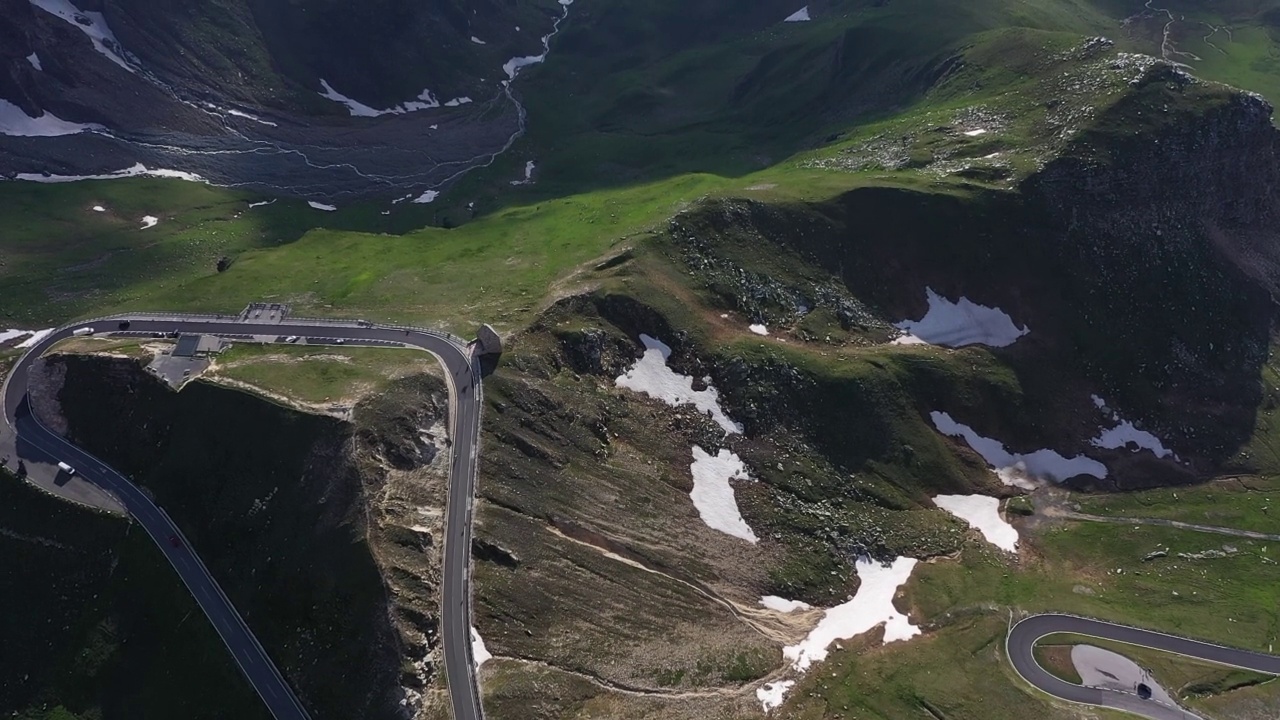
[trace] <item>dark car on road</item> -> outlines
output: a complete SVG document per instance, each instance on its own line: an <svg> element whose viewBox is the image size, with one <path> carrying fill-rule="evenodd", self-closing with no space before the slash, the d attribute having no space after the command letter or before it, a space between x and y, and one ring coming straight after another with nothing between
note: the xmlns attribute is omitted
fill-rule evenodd
<svg viewBox="0 0 1280 720"><path fill-rule="evenodd" d="M131 324L131 322L127 320L119 322L118 327L119 330L128 330Z"/></svg>
<svg viewBox="0 0 1280 720"><path fill-rule="evenodd" d="M182 543L180 539L177 535L172 535L169 537L169 541L172 546L176 548L182 548Z"/></svg>

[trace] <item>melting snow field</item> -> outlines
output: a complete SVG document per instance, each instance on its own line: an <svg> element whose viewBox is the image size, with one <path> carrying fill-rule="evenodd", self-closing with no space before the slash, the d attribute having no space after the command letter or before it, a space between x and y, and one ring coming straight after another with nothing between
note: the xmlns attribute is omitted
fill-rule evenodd
<svg viewBox="0 0 1280 720"><path fill-rule="evenodd" d="M313 201L308 201L307 204L312 208L319 210L330 212L337 210L336 206L321 203Z"/></svg>
<svg viewBox="0 0 1280 720"><path fill-rule="evenodd" d="M921 631L894 607L893 599L899 587L908 580L918 560L912 558L900 557L887 567L864 556L858 560L856 567L861 583L855 596L847 602L827 610L822 620L800 644L783 648L784 657L791 661L794 669L803 672L813 663L825 659L829 645L837 640L851 638L884 623L884 643L908 639Z"/></svg>
<svg viewBox="0 0 1280 720"><path fill-rule="evenodd" d="M533 160L527 161L524 167L524 174L523 179L509 182L513 186L520 186L532 184L532 175L536 165Z"/></svg>
<svg viewBox="0 0 1280 720"><path fill-rule="evenodd" d="M726 449L722 449L713 457L697 446L692 447L694 461L690 467L693 479L693 488L690 494L693 504L708 527L745 540L753 544L758 542L758 538L742 517L737 505L734 491L729 481L733 479L749 480L745 465L737 455Z"/></svg>
<svg viewBox="0 0 1280 720"><path fill-rule="evenodd" d="M107 180L141 176L183 179L194 182L205 182L204 178L193 173L166 169L149 169L140 162L130 167L107 174L78 176L58 175L47 175L39 173L17 173L15 180L43 183L57 183L76 182L84 180Z"/></svg>
<svg viewBox="0 0 1280 720"><path fill-rule="evenodd" d="M930 288L926 288L928 309L924 317L917 321L906 320L895 325L917 340L898 339L896 344L909 344L919 341L950 347L958 347L974 344L983 344L995 347L1003 347L1011 344L1030 331L1027 327L1018 328L1009 316L999 309L976 304L962 296L956 303L939 295Z"/></svg>
<svg viewBox="0 0 1280 720"><path fill-rule="evenodd" d="M1042 449L1029 454L1010 453L999 441L979 435L968 426L957 422L947 413L935 411L929 415L938 431L949 436L961 438L992 466L1005 484L1034 489L1034 484L1026 481L1024 476L1040 480L1061 481L1084 473L1101 479L1106 477L1106 467L1101 462L1082 456L1067 458L1052 450Z"/></svg>
<svg viewBox="0 0 1280 720"><path fill-rule="evenodd" d="M986 129L978 128L962 132L962 134L969 137L974 137L982 135L988 132Z"/></svg>
<svg viewBox="0 0 1280 720"><path fill-rule="evenodd" d="M471 42L479 45L483 45L487 44L486 42L473 35L470 38Z"/></svg>
<svg viewBox="0 0 1280 720"><path fill-rule="evenodd" d="M153 227L158 224L158 217L148 215L143 217L141 221L142 223L141 229L147 229Z"/></svg>
<svg viewBox="0 0 1280 720"><path fill-rule="evenodd" d="M980 495L940 495L933 498L935 504L940 508L963 520L981 532L988 542L1013 554L1017 552L1018 534L1016 529L1001 517L999 510L1000 501L996 498Z"/></svg>
<svg viewBox="0 0 1280 720"><path fill-rule="evenodd" d="M252 202L247 206L251 209L257 207L265 206L273 204L278 200L273 198L272 200L266 201Z"/></svg>
<svg viewBox="0 0 1280 720"><path fill-rule="evenodd" d="M551 32L540 39L544 50L541 54L532 56L514 57L508 60L503 66L503 70L507 77L507 82L513 81L523 67L544 62L549 50L550 38L558 32L560 22L568 16L569 8L574 0L559 0L559 4L563 7L563 14L555 22ZM521 29L516 26L517 33Z"/></svg>
<svg viewBox="0 0 1280 720"><path fill-rule="evenodd" d="M0 99L0 134L12 136L43 137L63 136L93 130L100 130L103 126L91 124L83 124L66 121L46 112L37 117L31 117L21 108L6 100Z"/></svg>
<svg viewBox="0 0 1280 720"><path fill-rule="evenodd" d="M62 19L89 37L95 50L129 72L136 72L124 58L122 47L107 24L102 13L81 11L68 0L30 0L31 4Z"/></svg>
<svg viewBox="0 0 1280 720"><path fill-rule="evenodd" d="M26 58L33 68L39 71L43 70L41 62L37 54L34 52L27 56Z"/></svg>
<svg viewBox="0 0 1280 720"><path fill-rule="evenodd" d="M769 334L768 330L766 325L760 324L750 324L748 330L753 333L762 336L768 336Z"/></svg>
<svg viewBox="0 0 1280 720"><path fill-rule="evenodd" d="M478 668L493 657L487 650L481 637L476 629L472 626L471 630L472 650L474 665Z"/></svg>
<svg viewBox="0 0 1280 720"><path fill-rule="evenodd" d="M96 205L91 208L94 212L100 212L98 213L106 212L106 208L100 205Z"/></svg>
<svg viewBox="0 0 1280 720"><path fill-rule="evenodd" d="M318 93L323 97L346 106L351 116L358 117L376 117L386 115L396 115L437 108L444 106L453 107L472 102L470 97L460 97L441 103L429 89L424 89L415 99L390 108L378 110L362 103L335 90L325 79L320 80L323 92Z"/></svg>
<svg viewBox="0 0 1280 720"><path fill-rule="evenodd" d="M771 683L766 683L756 690L757 699L762 703L763 709L767 712L781 705L784 699L786 692L795 684L795 680L787 680Z"/></svg>
<svg viewBox="0 0 1280 720"><path fill-rule="evenodd" d="M418 204L425 204L433 202L439 195L439 192L434 190L427 190L412 200L413 203Z"/></svg>
<svg viewBox="0 0 1280 720"><path fill-rule="evenodd" d="M5 331L1 334L10 333L8 336L9 339L28 333L32 333L31 336L14 347L23 349L31 347L37 344L47 336L53 332L53 328L35 331L19 330L13 330Z"/></svg>
<svg viewBox="0 0 1280 720"><path fill-rule="evenodd" d="M806 22L811 20L807 4L796 12L785 18L783 22Z"/></svg>
<svg viewBox="0 0 1280 720"><path fill-rule="evenodd" d="M806 603L799 601L790 600L777 596L765 596L760 599L760 604L765 607L779 612L788 613L798 610L809 610L812 606Z"/></svg>
<svg viewBox="0 0 1280 720"><path fill-rule="evenodd" d="M742 427L730 419L719 405L717 389L708 384L705 390L695 391L692 387L694 378L673 372L666 364L671 352L670 347L653 337L641 333L640 339L646 349L641 359L624 374L615 379L616 385L649 395L672 406L691 404L704 414L709 413L714 421L728 433L742 433Z"/></svg>
<svg viewBox="0 0 1280 720"><path fill-rule="evenodd" d="M1118 424L1111 429L1101 428L1099 436L1091 441L1094 446L1107 449L1117 449L1125 447L1130 443L1134 443L1139 450L1144 449L1149 450L1159 458L1164 458L1173 455L1172 451L1165 447L1160 439L1151 433L1137 428L1131 421L1123 420L1118 414L1112 412L1109 417ZM1105 413L1109 410L1104 399L1096 395L1090 395L1095 407Z"/></svg>

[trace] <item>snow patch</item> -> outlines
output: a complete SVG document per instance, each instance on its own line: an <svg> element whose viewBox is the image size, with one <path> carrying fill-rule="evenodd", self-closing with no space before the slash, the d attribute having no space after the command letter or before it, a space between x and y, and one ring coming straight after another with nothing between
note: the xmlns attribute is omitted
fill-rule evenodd
<svg viewBox="0 0 1280 720"><path fill-rule="evenodd" d="M471 42L480 45L486 45L486 42L473 35L470 38Z"/></svg>
<svg viewBox="0 0 1280 720"><path fill-rule="evenodd" d="M962 134L969 137L974 137L982 135L988 132L986 129L978 128L962 132Z"/></svg>
<svg viewBox="0 0 1280 720"><path fill-rule="evenodd" d="M251 114L235 109L226 109L227 114L238 117L244 118L263 125L273 127L278 127L277 123L265 120Z"/></svg>
<svg viewBox="0 0 1280 720"><path fill-rule="evenodd" d="M31 337L15 346L22 349L33 347L54 331L54 327L33 332Z"/></svg>
<svg viewBox="0 0 1280 720"><path fill-rule="evenodd" d="M988 542L1011 553L1017 553L1018 531L1001 516L999 510L1000 501L996 498L980 495L940 495L933 498L935 505L941 509L963 520L981 532Z"/></svg>
<svg viewBox="0 0 1280 720"><path fill-rule="evenodd" d="M251 202L248 206L251 209L257 207L265 206L270 205L275 203L279 199L272 199L268 201Z"/></svg>
<svg viewBox="0 0 1280 720"><path fill-rule="evenodd" d="M748 328L750 332L762 336L768 336L769 334L766 324L751 324Z"/></svg>
<svg viewBox="0 0 1280 720"><path fill-rule="evenodd" d="M154 216L146 215L141 220L142 224L141 229L147 229L156 226L158 223L158 218Z"/></svg>
<svg viewBox="0 0 1280 720"><path fill-rule="evenodd" d="M471 627L471 631L472 649L473 661L477 669L493 657L487 650L481 637L475 627Z"/></svg>
<svg viewBox="0 0 1280 720"><path fill-rule="evenodd" d="M503 64L502 68L507 77L507 83L514 80L522 68L544 62L549 50L550 38L558 32L560 22L567 17L572 0L559 0L559 4L563 7L563 15L555 21L552 31L541 38L543 52L538 55L518 57L513 57ZM516 31L520 32L520 27L516 25Z"/></svg>
<svg viewBox="0 0 1280 720"><path fill-rule="evenodd" d="M122 68L132 73L136 71L125 58L125 51L107 24L104 15L98 12L85 12L78 9L68 0L30 0L31 4L67 22L88 36L97 52L103 55Z"/></svg>
<svg viewBox="0 0 1280 720"><path fill-rule="evenodd" d="M35 137L49 137L69 135L94 130L103 130L103 126L95 124L82 124L63 120L50 113L42 112L38 117L31 117L21 108L6 100L0 99L0 135Z"/></svg>
<svg viewBox="0 0 1280 720"><path fill-rule="evenodd" d="M28 334L33 331L17 329L11 329L7 330L0 330L0 345L8 341Z"/></svg>
<svg viewBox="0 0 1280 720"><path fill-rule="evenodd" d="M520 186L532 184L532 175L536 165L534 161L531 160L526 162L524 169L524 176L522 180L510 181L511 186Z"/></svg>
<svg viewBox="0 0 1280 720"><path fill-rule="evenodd" d="M789 613L798 610L809 610L812 606L801 601L788 600L778 596L765 596L760 599L760 604L769 609L785 613Z"/></svg>
<svg viewBox="0 0 1280 720"><path fill-rule="evenodd" d="M38 71L43 71L42 64L37 54L34 52L26 57L27 61L31 64L32 67Z"/></svg>
<svg viewBox="0 0 1280 720"><path fill-rule="evenodd" d="M693 378L673 372L666 364L671 352L670 348L659 340L641 333L640 340L646 349L642 357L627 372L616 379L616 385L651 396L673 406L692 404L702 413L707 414L728 433L742 433L742 427L730 419L719 405L718 392L710 383L703 391L692 390Z"/></svg>
<svg viewBox="0 0 1280 720"><path fill-rule="evenodd" d="M452 99L442 104L429 89L424 89L415 99L387 109L376 109L342 94L335 89L325 80L320 80L323 91L319 93L322 97L342 104L346 106L351 116L358 117L376 117L386 115L396 115L437 108L444 106L453 107L472 102L470 97L460 97Z"/></svg>
<svg viewBox="0 0 1280 720"><path fill-rule="evenodd" d="M140 162L128 168L107 174L74 176L33 173L19 173L15 176L15 180L42 183L58 183L75 182L89 180L109 180L143 176L181 179L195 182L206 182L204 178L196 174L182 171L163 169L149 169Z"/></svg>
<svg viewBox="0 0 1280 720"><path fill-rule="evenodd" d="M708 527L745 540L753 544L758 542L758 538L742 517L738 508L733 488L730 484L730 479L750 480L742 461L735 453L723 448L714 456L708 454L701 448L695 445L692 449L694 460L690 467L694 485L690 496L703 521Z"/></svg>
<svg viewBox="0 0 1280 720"><path fill-rule="evenodd" d="M96 205L91 207L91 209L96 212L105 212L106 208L100 205Z"/></svg>
<svg viewBox="0 0 1280 720"><path fill-rule="evenodd" d="M800 644L783 648L784 657L791 661L794 669L803 673L814 663L826 659L828 646L837 640L851 638L884 623L884 643L908 639L921 631L893 606L893 600L898 588L908 580L918 560L899 556L892 564L885 566L864 556L857 560L856 570L861 582L855 596L843 604L826 610L824 617Z"/></svg>
<svg viewBox="0 0 1280 720"><path fill-rule="evenodd" d="M307 201L307 204L312 208L319 210L330 212L337 210L336 206L321 203L313 201Z"/></svg>
<svg viewBox="0 0 1280 720"><path fill-rule="evenodd" d="M427 190L412 200L413 203L418 204L425 204L433 202L439 195L439 192L434 190Z"/></svg>
<svg viewBox="0 0 1280 720"><path fill-rule="evenodd" d="M1043 449L1027 454L1010 453L1000 441L981 436L968 426L957 422L948 413L935 411L929 415L938 431L946 435L961 438L991 466L1006 485L1013 485L1027 489L1035 489L1035 484L1029 480L1048 480L1056 482L1083 474L1087 474L1100 479L1106 477L1106 467L1102 463L1082 455L1069 459L1052 450Z"/></svg>
<svg viewBox="0 0 1280 720"><path fill-rule="evenodd" d="M915 345L928 344L926 341L914 335L906 334L891 341L891 345Z"/></svg>
<svg viewBox="0 0 1280 720"><path fill-rule="evenodd" d="M905 320L894 325L917 339L930 343L950 347L958 347L974 344L983 344L995 347L1003 347L1011 344L1030 331L1027 327L1018 328L1009 316L998 308L988 307L974 303L962 296L956 303L948 300L929 288L925 288L929 307L924 317L917 321Z"/></svg>
<svg viewBox="0 0 1280 720"><path fill-rule="evenodd" d="M781 705L784 699L785 695L795 684L795 680L786 680L764 684L756 690L757 699L761 702L763 710L767 712Z"/></svg>
<svg viewBox="0 0 1280 720"><path fill-rule="evenodd" d="M808 7L807 5L790 15L783 20L783 22L806 22L811 20Z"/></svg>
<svg viewBox="0 0 1280 720"><path fill-rule="evenodd" d="M1174 453L1164 446L1161 440L1150 432L1139 429L1130 421L1124 420L1113 412L1110 418L1118 424L1111 429L1101 428L1099 436L1090 441L1096 447L1107 449L1117 449L1125 447L1130 443L1134 443L1137 447L1137 451L1144 449L1149 450L1159 458L1171 457ZM1096 408L1105 412L1107 408L1105 400L1099 396L1091 395L1091 399Z"/></svg>

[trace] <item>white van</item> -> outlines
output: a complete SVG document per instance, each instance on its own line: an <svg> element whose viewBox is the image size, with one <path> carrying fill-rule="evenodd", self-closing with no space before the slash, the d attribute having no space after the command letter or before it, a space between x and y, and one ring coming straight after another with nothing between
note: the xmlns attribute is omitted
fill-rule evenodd
<svg viewBox="0 0 1280 720"><path fill-rule="evenodd" d="M64 462L59 462L58 466L60 470L70 475L75 475L76 471L73 467L68 464Z"/></svg>

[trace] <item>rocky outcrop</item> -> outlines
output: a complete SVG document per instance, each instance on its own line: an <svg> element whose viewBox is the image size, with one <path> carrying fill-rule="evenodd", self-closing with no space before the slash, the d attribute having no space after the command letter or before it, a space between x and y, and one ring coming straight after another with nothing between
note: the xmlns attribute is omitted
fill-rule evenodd
<svg viewBox="0 0 1280 720"><path fill-rule="evenodd" d="M1185 428L1183 442L1220 459L1247 436L1260 398L1259 369L1265 360L1280 281L1280 200L1275 193L1280 186L1280 134L1271 123L1272 108L1259 96L1197 81L1179 70L1163 64L1155 66L1136 88L1023 187L1036 215L1044 217L1049 254L1063 276L1064 326L1097 379L1120 406L1141 407L1168 427Z"/></svg>

